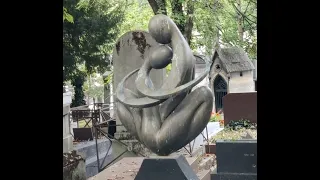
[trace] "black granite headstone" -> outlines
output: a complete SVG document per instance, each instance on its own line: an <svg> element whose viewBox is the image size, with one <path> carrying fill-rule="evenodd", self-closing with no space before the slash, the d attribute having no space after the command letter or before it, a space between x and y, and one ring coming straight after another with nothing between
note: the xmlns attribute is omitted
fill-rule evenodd
<svg viewBox="0 0 320 180"><path fill-rule="evenodd" d="M135 180L199 180L199 179L187 161L184 156L181 155L176 157L164 156L163 157L159 156L144 159L136 177L135 176Z"/></svg>
<svg viewBox="0 0 320 180"><path fill-rule="evenodd" d="M256 180L257 174L257 140L243 140L231 141L220 140L216 142L216 151L217 167L216 172L212 172L211 176L211 180Z"/></svg>
<svg viewBox="0 0 320 180"><path fill-rule="evenodd" d="M112 139L114 138L114 135L116 131L116 121L112 120L111 119L108 123L108 137Z"/></svg>
<svg viewBox="0 0 320 180"><path fill-rule="evenodd" d="M74 135L74 139L78 141L84 141L93 140L93 137L92 128L73 128Z"/></svg>
<svg viewBox="0 0 320 180"><path fill-rule="evenodd" d="M257 155L256 157L257 149L257 141L255 140L242 140L238 141L218 141L216 146L217 162L217 171L220 172L244 173L256 173L257 171L256 167L257 161Z"/></svg>

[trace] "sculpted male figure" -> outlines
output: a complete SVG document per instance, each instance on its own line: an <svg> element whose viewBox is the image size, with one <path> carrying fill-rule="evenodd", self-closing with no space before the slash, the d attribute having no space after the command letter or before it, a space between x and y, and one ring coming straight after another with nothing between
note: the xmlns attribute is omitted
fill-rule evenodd
<svg viewBox="0 0 320 180"><path fill-rule="evenodd" d="M151 36L158 44L150 48L140 57L144 59L144 63L141 68L134 70L121 80L116 90L117 102L117 111L118 117L129 132L153 152L159 155L167 155L183 147L199 135L205 128L209 120L213 104L213 98L211 90L207 87L200 87L190 92L191 89L205 77L209 71L209 64L205 72L195 79L193 75L195 59L191 50L188 44L175 24L171 19L164 15L156 15L149 21L149 32ZM161 69L166 67L170 63L172 63L172 70L160 88L155 88L149 76L151 69ZM130 89L125 86L128 78L137 73L135 87Z"/></svg>

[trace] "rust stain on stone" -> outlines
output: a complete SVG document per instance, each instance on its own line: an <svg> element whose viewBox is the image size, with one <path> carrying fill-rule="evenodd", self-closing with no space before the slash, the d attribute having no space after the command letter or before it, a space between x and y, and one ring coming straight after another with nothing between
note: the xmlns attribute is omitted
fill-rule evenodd
<svg viewBox="0 0 320 180"><path fill-rule="evenodd" d="M120 42L119 40L116 44L116 47L117 55L119 55L120 47Z"/></svg>
<svg viewBox="0 0 320 180"><path fill-rule="evenodd" d="M142 57L145 51L145 49L147 45L146 41L145 36L142 32L132 32L132 37L133 35L132 39L138 47L137 46L137 50L142 54Z"/></svg>

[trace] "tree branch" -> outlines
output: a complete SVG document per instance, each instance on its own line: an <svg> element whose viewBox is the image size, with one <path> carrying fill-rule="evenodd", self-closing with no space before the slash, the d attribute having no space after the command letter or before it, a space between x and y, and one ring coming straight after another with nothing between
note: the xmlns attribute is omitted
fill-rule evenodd
<svg viewBox="0 0 320 180"><path fill-rule="evenodd" d="M243 14L245 14L247 11L249 5L251 1L249 1Z"/></svg>
<svg viewBox="0 0 320 180"><path fill-rule="evenodd" d="M251 2L255 4L256 4L258 3L252 0L249 0L249 2Z"/></svg>
<svg viewBox="0 0 320 180"><path fill-rule="evenodd" d="M244 14L233 4L232 5L239 14L241 14L241 16L245 19L247 19L247 23L249 21L255 24L257 23L255 22L250 19Z"/></svg>

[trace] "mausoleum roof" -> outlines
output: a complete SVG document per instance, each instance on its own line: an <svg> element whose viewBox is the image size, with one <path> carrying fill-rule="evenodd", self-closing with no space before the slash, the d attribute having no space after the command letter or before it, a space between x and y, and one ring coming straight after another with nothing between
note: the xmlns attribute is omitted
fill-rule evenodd
<svg viewBox="0 0 320 180"><path fill-rule="evenodd" d="M248 57L244 50L240 48L236 47L233 47L229 48L221 48L216 50L213 57L213 63L218 57L221 61L221 63L224 68L227 72L228 73L234 72L247 71L254 70L255 68L252 62Z"/></svg>

